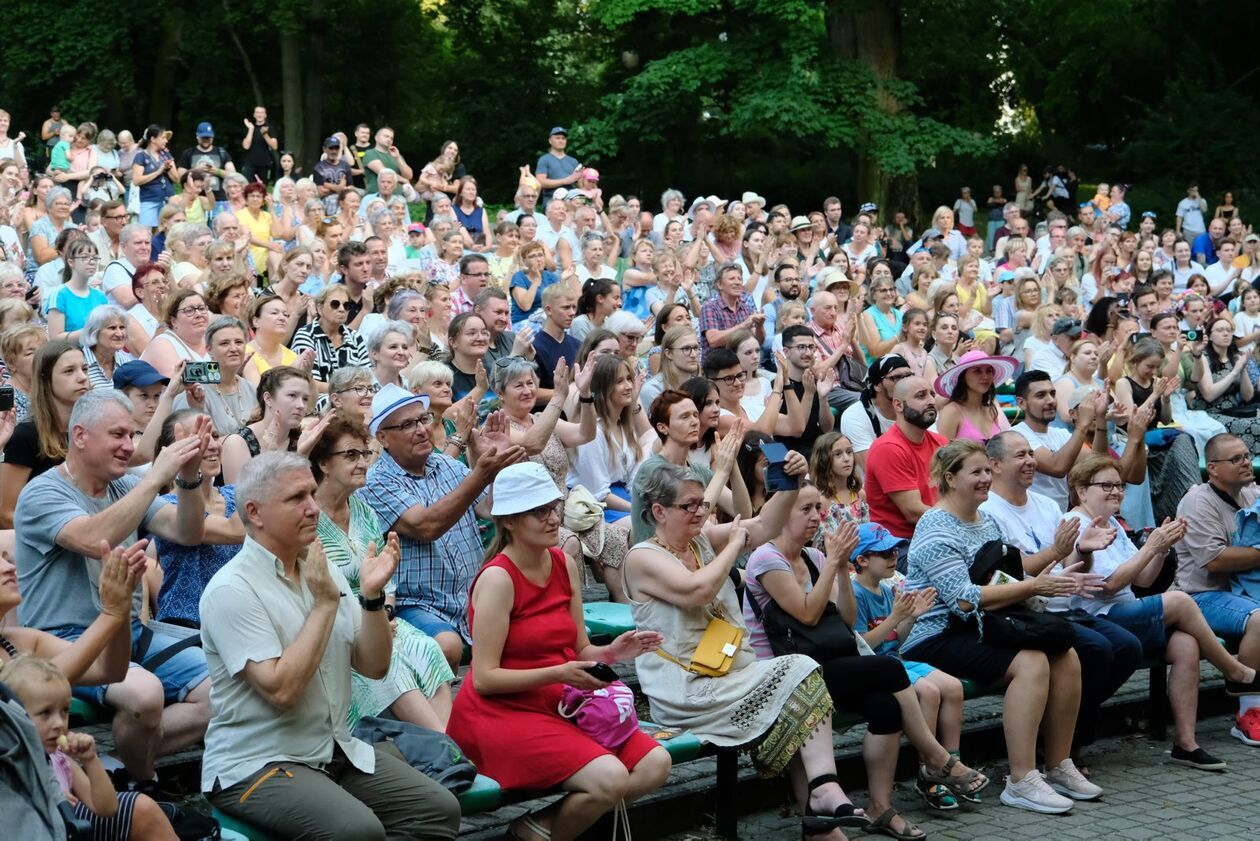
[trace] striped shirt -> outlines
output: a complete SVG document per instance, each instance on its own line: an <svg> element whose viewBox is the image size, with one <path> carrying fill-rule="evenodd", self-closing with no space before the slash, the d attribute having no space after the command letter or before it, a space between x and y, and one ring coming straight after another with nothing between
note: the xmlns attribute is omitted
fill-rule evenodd
<svg viewBox="0 0 1260 841"><path fill-rule="evenodd" d="M466 613L471 585L482 564L483 552L474 507L489 494L489 488L484 488L475 501L447 531L432 542L400 535L401 559L395 574L397 604L399 608L417 607L439 616L457 628L464 640L472 643ZM429 507L454 492L471 471L462 463L434 451L428 456L421 475L407 473L388 452L384 451L368 471L366 483L356 494L375 511L386 528L393 529L400 518L413 506Z"/></svg>
<svg viewBox="0 0 1260 841"><path fill-rule="evenodd" d="M351 328L342 326L342 345L335 348L317 320L303 326L296 331L289 348L298 355L309 349L313 351L315 356L311 371L314 379L320 382L327 382L333 371L345 367L368 367L370 363L366 345L361 335Z"/></svg>

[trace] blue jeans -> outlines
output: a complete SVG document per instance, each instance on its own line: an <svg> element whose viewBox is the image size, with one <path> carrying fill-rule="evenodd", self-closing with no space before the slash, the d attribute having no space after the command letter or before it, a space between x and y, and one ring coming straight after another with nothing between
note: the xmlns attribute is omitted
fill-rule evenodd
<svg viewBox="0 0 1260 841"><path fill-rule="evenodd" d="M1241 639L1252 614L1260 610L1260 603L1253 599L1227 591L1205 591L1191 594L1194 601L1198 604L1203 615L1213 632L1221 636L1235 640Z"/></svg>
<svg viewBox="0 0 1260 841"><path fill-rule="evenodd" d="M1094 617L1088 620L1072 622L1076 637L1074 647L1077 652L1081 668L1081 698L1074 742L1078 747L1092 744L1096 738L1098 712L1102 704L1117 691L1138 667L1142 654L1142 644L1133 633L1102 617Z"/></svg>
<svg viewBox="0 0 1260 841"><path fill-rule="evenodd" d="M1143 654L1150 657L1162 659L1167 642L1167 632L1164 620L1163 602L1161 595L1152 595L1140 599L1124 601L1116 604L1106 613L1106 618L1133 634L1142 645Z"/></svg>
<svg viewBox="0 0 1260 841"><path fill-rule="evenodd" d="M183 702L192 690L209 678L205 655L199 645L190 645L179 650L149 670L159 679L163 686L165 704ZM162 658L163 653L184 641L164 634L151 633L139 620L132 620L132 668L147 668L146 664ZM105 705L106 685L91 686L75 686L72 690L74 697L99 705ZM79 638L85 630L81 626L52 630L55 635L69 642Z"/></svg>
<svg viewBox="0 0 1260 841"><path fill-rule="evenodd" d="M397 618L402 619L431 637L435 637L440 633L453 633L460 636L459 630L445 618L422 607L414 606L409 607L401 606L397 610Z"/></svg>

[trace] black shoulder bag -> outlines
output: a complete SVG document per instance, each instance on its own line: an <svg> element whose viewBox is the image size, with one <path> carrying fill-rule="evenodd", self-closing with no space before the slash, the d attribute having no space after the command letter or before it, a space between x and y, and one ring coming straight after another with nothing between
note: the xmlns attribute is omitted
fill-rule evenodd
<svg viewBox="0 0 1260 841"><path fill-rule="evenodd" d="M803 654L821 663L832 659L858 655L857 644L851 627L843 620L835 604L829 598L818 622L812 626L804 623L787 613L770 597L765 608L761 607L750 592L747 597L754 614L762 623L773 655ZM820 573L803 550L801 555L813 583L817 584Z"/></svg>
<svg viewBox="0 0 1260 841"><path fill-rule="evenodd" d="M1036 650L1048 653L1061 653L1072 647L1075 641L1075 632L1070 621L1054 613L1035 611L1021 604L994 610L977 611L965 617L950 613L949 627L953 633L977 636L985 642L996 647L1017 650ZM986 542L977 552L969 573L972 583L983 585L988 584L996 571L1000 569L1018 580L1024 576L1019 550L999 540Z"/></svg>

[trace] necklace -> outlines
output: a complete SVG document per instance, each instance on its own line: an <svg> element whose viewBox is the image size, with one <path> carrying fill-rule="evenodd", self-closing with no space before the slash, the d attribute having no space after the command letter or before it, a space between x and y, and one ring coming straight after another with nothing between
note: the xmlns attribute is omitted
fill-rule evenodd
<svg viewBox="0 0 1260 841"><path fill-rule="evenodd" d="M693 541L689 541L685 547L679 548L672 546L655 535L651 540L677 557L682 556L689 552L695 556L697 567L701 566L699 556L695 549Z"/></svg>
<svg viewBox="0 0 1260 841"><path fill-rule="evenodd" d="M243 405L244 398L239 386L236 391L228 393L223 392L219 386L211 384L210 388L222 399L224 407L235 422L234 429L238 429L246 425L249 413Z"/></svg>

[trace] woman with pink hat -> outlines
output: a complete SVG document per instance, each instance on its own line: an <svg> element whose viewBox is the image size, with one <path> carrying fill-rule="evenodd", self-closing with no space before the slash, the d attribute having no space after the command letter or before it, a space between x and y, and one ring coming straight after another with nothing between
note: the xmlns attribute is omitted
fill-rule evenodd
<svg viewBox="0 0 1260 841"><path fill-rule="evenodd" d="M972 350L964 354L955 366L941 374L935 381L935 391L949 400L940 410L937 422L937 431L948 439L965 438L981 443L1011 426L995 400L995 385L1012 378L1018 364L1014 358L1005 356L991 356L981 350Z"/></svg>

